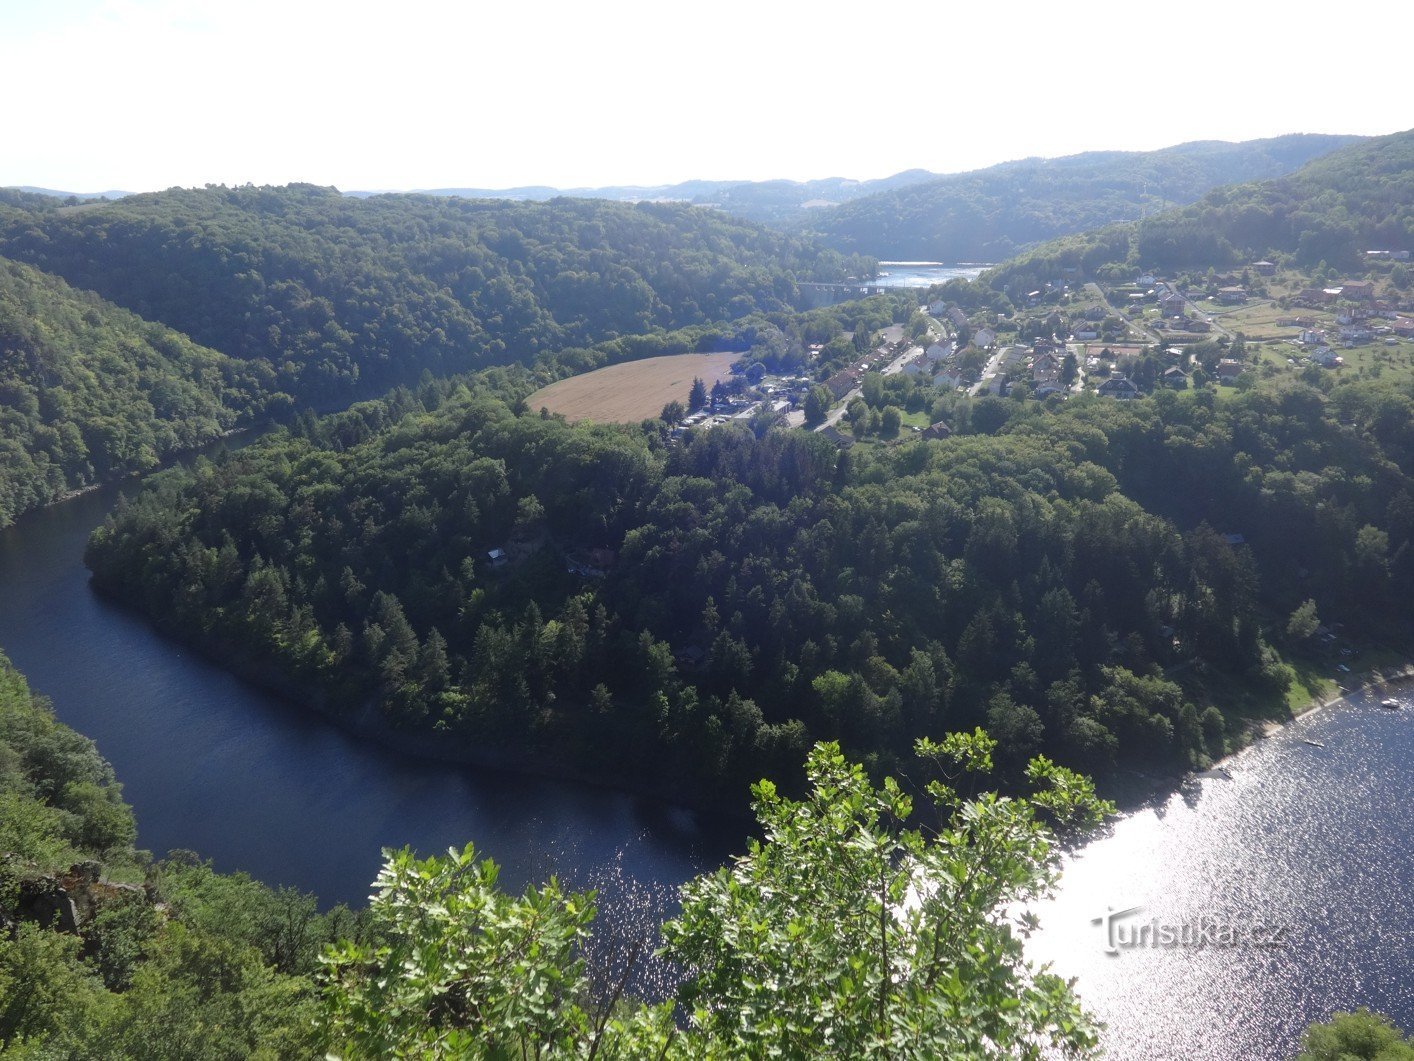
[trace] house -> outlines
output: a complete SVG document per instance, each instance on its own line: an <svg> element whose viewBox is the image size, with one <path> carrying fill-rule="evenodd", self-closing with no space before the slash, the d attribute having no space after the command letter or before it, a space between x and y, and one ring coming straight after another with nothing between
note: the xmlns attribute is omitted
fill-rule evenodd
<svg viewBox="0 0 1414 1061"><path fill-rule="evenodd" d="M1181 368L1175 365L1168 368L1162 373L1161 378L1164 384L1175 389L1185 389L1188 385L1188 376Z"/></svg>
<svg viewBox="0 0 1414 1061"><path fill-rule="evenodd" d="M993 330L984 327L980 329L973 335L972 340L973 345L982 349L988 348L994 345L996 341L996 334Z"/></svg>
<svg viewBox="0 0 1414 1061"><path fill-rule="evenodd" d="M1242 374L1245 369L1245 365L1241 361L1225 358L1218 361L1217 375L1220 380L1231 380Z"/></svg>
<svg viewBox="0 0 1414 1061"><path fill-rule="evenodd" d="M1217 301L1224 305L1235 305L1244 303L1247 298L1246 289L1240 286L1224 286L1218 290Z"/></svg>
<svg viewBox="0 0 1414 1061"><path fill-rule="evenodd" d="M954 305L946 310L946 315L949 321L957 328L965 328L969 326L969 321L964 311Z"/></svg>
<svg viewBox="0 0 1414 1061"><path fill-rule="evenodd" d="M947 359L955 352L955 344L949 340L934 343L928 346L925 352L925 358L930 363L935 363Z"/></svg>
<svg viewBox="0 0 1414 1061"><path fill-rule="evenodd" d="M1032 364L1032 380L1038 383L1050 383L1058 381L1062 365L1061 361L1055 354L1047 352L1034 358Z"/></svg>
<svg viewBox="0 0 1414 1061"><path fill-rule="evenodd" d="M1195 333L1207 333L1212 330L1212 326L1210 322L1203 320L1194 319L1187 322L1186 327L1187 331Z"/></svg>
<svg viewBox="0 0 1414 1061"><path fill-rule="evenodd" d="M1333 300L1335 296L1324 289L1316 288L1306 288L1296 294L1292 299L1293 303L1315 306L1323 305Z"/></svg>
<svg viewBox="0 0 1414 1061"><path fill-rule="evenodd" d="M1304 345L1318 345L1325 342L1324 332L1312 328L1302 329L1299 338L1299 342Z"/></svg>
<svg viewBox="0 0 1414 1061"><path fill-rule="evenodd" d="M1374 295L1374 284L1370 281L1354 281L1349 280L1341 282L1340 297L1348 300L1363 301L1372 299Z"/></svg>
<svg viewBox="0 0 1414 1061"><path fill-rule="evenodd" d="M1252 263L1251 269L1259 275L1271 277L1275 275L1276 267L1274 263L1266 260L1263 260Z"/></svg>
<svg viewBox="0 0 1414 1061"><path fill-rule="evenodd" d="M1079 341L1095 341L1098 337L1098 332L1090 327L1076 332L1074 338Z"/></svg>
<svg viewBox="0 0 1414 1061"><path fill-rule="evenodd" d="M1391 330L1394 334L1403 338L1414 338L1414 319L1403 317L1395 318L1395 320L1391 326Z"/></svg>
<svg viewBox="0 0 1414 1061"><path fill-rule="evenodd" d="M946 303L940 299L928 304L927 311L929 315L937 317L945 314L947 309Z"/></svg>
<svg viewBox="0 0 1414 1061"><path fill-rule="evenodd" d="M1169 294L1159 298L1159 306L1162 317L1181 317L1185 315L1186 300L1181 295L1175 294Z"/></svg>
<svg viewBox="0 0 1414 1061"><path fill-rule="evenodd" d="M1342 367L1344 363L1343 359L1333 353L1330 349L1326 348L1315 352L1311 358L1313 362L1323 367L1330 369Z"/></svg>
<svg viewBox="0 0 1414 1061"><path fill-rule="evenodd" d="M943 439L949 437L952 431L948 424L942 421L939 421L922 430L921 437L925 439Z"/></svg>
<svg viewBox="0 0 1414 1061"><path fill-rule="evenodd" d="M505 550L501 548L495 548L488 551L486 555L487 562L490 567L494 569L498 569L506 566L509 562L509 558Z"/></svg>
<svg viewBox="0 0 1414 1061"><path fill-rule="evenodd" d="M1135 281L1136 285L1146 287L1151 286L1157 282L1157 277L1149 273L1143 273Z"/></svg>
<svg viewBox="0 0 1414 1061"><path fill-rule="evenodd" d="M1121 400L1128 400L1138 398L1140 394L1138 387L1121 372L1116 371L1111 373L1110 378L1101 383L1097 389L1099 394Z"/></svg>
<svg viewBox="0 0 1414 1061"><path fill-rule="evenodd" d="M961 385L964 381L962 370L955 366L943 369L935 374L932 381L934 386L949 389L954 389Z"/></svg>
<svg viewBox="0 0 1414 1061"><path fill-rule="evenodd" d="M1339 333L1341 340L1351 343L1358 343L1369 342L1373 337L1373 332L1368 328L1355 326L1341 328Z"/></svg>
<svg viewBox="0 0 1414 1061"><path fill-rule="evenodd" d="M674 659L681 668L691 670L700 669L707 661L707 652L698 645L689 645L674 652Z"/></svg>

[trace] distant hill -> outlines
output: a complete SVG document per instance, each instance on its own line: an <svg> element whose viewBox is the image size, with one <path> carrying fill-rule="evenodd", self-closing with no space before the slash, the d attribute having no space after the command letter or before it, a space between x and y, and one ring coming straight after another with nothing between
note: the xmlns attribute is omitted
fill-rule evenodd
<svg viewBox="0 0 1414 1061"><path fill-rule="evenodd" d="M722 181L694 180L668 185L629 185L559 189L547 186L527 186L499 189L475 188L421 189L420 194L478 199L506 199L516 201L543 201L558 197L604 199L629 202L652 201L689 203L693 205L714 207L732 215L763 224L781 227L799 223L816 211L825 210L860 197L937 178L937 174L921 169L913 169L880 179L862 181L836 177L814 180ZM356 190L350 196L365 198L382 193Z"/></svg>
<svg viewBox="0 0 1414 1061"><path fill-rule="evenodd" d="M1414 130L1362 140L1314 160L1286 177L1214 188L1197 202L1133 224L1116 225L1046 243L1002 265L989 276L995 287L1034 285L1060 277L1062 269L1078 267L1090 272L1110 263L1161 270L1233 265L1259 258L1287 258L1307 268L1323 262L1336 269L1360 267L1366 249L1414 250Z"/></svg>
<svg viewBox="0 0 1414 1061"><path fill-rule="evenodd" d="M330 406L419 377L423 371L444 374L489 364L532 360L539 352L789 307L798 296L797 281L836 281L872 268L811 243L714 212L679 205L560 199L546 203L487 202L417 195L343 196L335 188L295 186L177 189L72 209L38 209L0 205L0 253L27 262L233 357L265 366L270 392L283 391L302 404Z"/></svg>
<svg viewBox="0 0 1414 1061"><path fill-rule="evenodd" d="M60 199L94 200L101 199L119 199L134 193L117 190L111 190L93 193L77 193L32 186L16 186L14 189L6 188L5 191L16 190L33 195L37 195Z"/></svg>
<svg viewBox="0 0 1414 1061"><path fill-rule="evenodd" d="M251 412L260 388L249 366L198 345L186 337L24 265L0 258L0 469L0 527L21 512L118 473L149 470L168 454L212 441Z"/></svg>
<svg viewBox="0 0 1414 1061"><path fill-rule="evenodd" d="M832 211L813 216L804 229L836 249L864 253L887 260L1000 261L1035 243L1192 202L1218 185L1281 176L1322 155L1361 140L1352 136L1300 134L1240 143L1201 141L1150 152L1092 152L1054 159L1033 158L914 184L859 198Z"/></svg>

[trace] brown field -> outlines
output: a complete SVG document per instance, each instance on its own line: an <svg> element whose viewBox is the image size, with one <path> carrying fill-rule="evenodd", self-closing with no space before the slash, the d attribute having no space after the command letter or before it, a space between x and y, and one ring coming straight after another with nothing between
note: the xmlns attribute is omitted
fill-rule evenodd
<svg viewBox="0 0 1414 1061"><path fill-rule="evenodd" d="M600 422L634 422L658 416L667 403L676 399L686 406L693 379L700 376L709 388L716 382L730 377L730 365L742 355L728 352L712 354L685 354L656 357L609 366L556 382L533 393L526 401L530 410L538 412L543 407L572 421L590 419Z"/></svg>

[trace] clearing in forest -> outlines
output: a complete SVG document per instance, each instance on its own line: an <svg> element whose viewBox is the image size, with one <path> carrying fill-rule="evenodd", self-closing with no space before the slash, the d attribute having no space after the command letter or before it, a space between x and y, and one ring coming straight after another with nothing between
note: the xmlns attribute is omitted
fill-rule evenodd
<svg viewBox="0 0 1414 1061"><path fill-rule="evenodd" d="M669 355L616 364L556 382L533 393L526 402L533 413L545 408L573 422L588 419L600 422L634 422L658 416L667 403L676 399L686 406L693 379L699 376L710 389L716 381L729 379L731 364L742 356L738 353L726 353Z"/></svg>

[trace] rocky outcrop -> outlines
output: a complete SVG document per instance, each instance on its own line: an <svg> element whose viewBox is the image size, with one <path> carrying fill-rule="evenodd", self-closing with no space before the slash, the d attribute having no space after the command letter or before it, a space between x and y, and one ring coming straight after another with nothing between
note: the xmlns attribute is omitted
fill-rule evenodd
<svg viewBox="0 0 1414 1061"><path fill-rule="evenodd" d="M18 922L32 922L42 927L79 936L104 906L135 895L152 900L145 888L136 885L106 881L101 878L102 865L96 862L80 862L63 874L26 877L20 880L17 897L11 910L0 909L0 926L12 930Z"/></svg>

